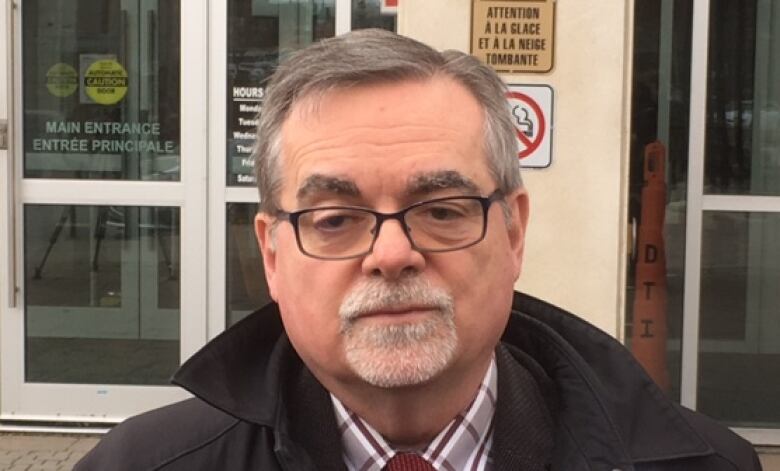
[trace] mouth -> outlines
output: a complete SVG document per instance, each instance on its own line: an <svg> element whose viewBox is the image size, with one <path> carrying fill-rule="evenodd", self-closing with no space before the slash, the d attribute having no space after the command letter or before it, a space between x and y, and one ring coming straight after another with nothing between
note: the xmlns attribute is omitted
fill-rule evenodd
<svg viewBox="0 0 780 471"><path fill-rule="evenodd" d="M439 308L431 306L410 306L406 307L401 307L383 308L374 310L360 314L356 320L372 320L382 322L411 322L419 318L424 318L440 311Z"/></svg>

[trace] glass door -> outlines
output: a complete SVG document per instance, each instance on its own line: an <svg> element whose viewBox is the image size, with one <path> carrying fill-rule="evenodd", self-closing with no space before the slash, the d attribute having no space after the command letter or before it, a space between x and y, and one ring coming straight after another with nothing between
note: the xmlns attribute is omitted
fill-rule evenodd
<svg viewBox="0 0 780 471"><path fill-rule="evenodd" d="M660 249L655 253L639 243L629 266L634 282L627 289L631 345L651 373L673 398L724 423L756 444L780 445L780 315L780 91L780 0L664 0L635 2L632 147L631 216L638 221L640 242L645 217L660 230L652 241ZM660 169L666 188L660 201L653 200L642 164L649 162L650 150L664 148L666 166ZM660 221L652 217L656 208L662 210Z"/></svg>
<svg viewBox="0 0 780 471"><path fill-rule="evenodd" d="M681 399L684 404L692 406L732 426L758 444L780 444L780 375L776 374L780 365L780 258L780 62L780 0L758 0L735 2L724 0L695 0L693 6L693 58L691 68L691 117L686 254Z"/></svg>
<svg viewBox="0 0 780 471"><path fill-rule="evenodd" d="M213 337L270 301L253 228L258 199L251 152L255 138L256 116L262 109L265 82L283 54L299 49L324 38L362 28L380 28L396 30L396 10L386 8L380 0L302 0L294 2L281 2L273 0L226 0L210 3L209 15L212 35L209 43L211 98L209 109L210 129L209 238L209 272L213 277L209 287L209 336Z"/></svg>
<svg viewBox="0 0 780 471"><path fill-rule="evenodd" d="M167 384L179 364L206 341L206 194L207 126L206 1L174 0L23 0L14 10L14 57L15 123L13 164L14 283L16 292L2 321L3 420L112 421L185 397L183 392Z"/></svg>

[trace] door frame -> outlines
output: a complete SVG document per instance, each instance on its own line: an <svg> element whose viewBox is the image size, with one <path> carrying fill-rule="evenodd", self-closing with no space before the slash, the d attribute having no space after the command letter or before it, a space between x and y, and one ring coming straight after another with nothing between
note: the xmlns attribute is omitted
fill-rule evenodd
<svg viewBox="0 0 780 471"><path fill-rule="evenodd" d="M8 230L0 238L0 362L0 421L24 423L23 429L30 430L33 422L116 423L131 415L185 398L189 395L178 387L24 383L24 334L22 222L23 203L102 204L141 206L175 206L181 209L181 275L180 356L183 361L226 328L226 305L227 205L231 203L258 203L257 188L227 185L226 143L227 139L227 0L187 0L186 16L183 1L181 11L181 182L161 182L90 181L82 183L66 180L22 178L22 152L21 67L21 0L0 0L8 17L0 16L0 25L7 25L9 42L8 81L0 83L8 92L9 121L15 123L8 158L0 160L0 196L6 204L0 203L0 230ZM352 0L334 0L336 35L351 30Z"/></svg>
<svg viewBox="0 0 780 471"><path fill-rule="evenodd" d="M179 182L111 181L84 181L57 179L25 179L22 175L22 123L21 10L24 2L4 0L5 26L9 31L9 82L4 84L9 92L9 122L13 123L12 146L0 167L0 181L3 201L10 201L0 207L0 220L3 228L12 227L2 248L3 264L11 269L2 279L0 327L0 377L3 385L0 398L0 421L19 421L116 423L129 416L185 398L189 395L176 386L154 386L38 383L26 383L24 379L24 350L25 332L23 254L23 205L28 204L48 204L154 206L171 206L180 208L180 311L179 322L180 358L185 360L205 343L207 335L207 259L196 254L205 253L207 245L208 107L208 56L202 52L208 49L208 0L186 0L180 7L180 56L181 64L180 137L181 173Z"/></svg>
<svg viewBox="0 0 780 471"><path fill-rule="evenodd" d="M699 336L700 330L700 315L702 232L704 211L724 211L772 213L780 213L780 197L712 195L704 193L704 174L707 110L707 92L710 10L710 0L694 0L693 9L690 103L690 119L687 193L685 268L684 283L682 346L681 403L692 410L697 408L699 357L700 350L747 351L749 343L757 341L756 319L748 318L745 341L702 341ZM733 430L756 445L780 445L780 429L738 427Z"/></svg>
<svg viewBox="0 0 780 471"><path fill-rule="evenodd" d="M228 55L227 33L228 15L228 0L209 2L209 42L208 46L209 66L209 177L209 214L208 218L209 238L208 254L210 282L208 288L209 294L208 337L210 341L227 327L227 263L227 205L231 203L257 204L259 200L258 189L253 186L227 186L227 164L226 153L227 131L227 100L228 96L227 83ZM334 0L335 16L335 34L339 35L351 30L351 0Z"/></svg>

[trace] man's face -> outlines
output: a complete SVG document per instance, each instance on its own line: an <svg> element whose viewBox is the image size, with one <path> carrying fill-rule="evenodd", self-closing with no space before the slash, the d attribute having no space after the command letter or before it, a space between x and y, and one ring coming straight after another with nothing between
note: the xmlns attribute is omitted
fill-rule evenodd
<svg viewBox="0 0 780 471"><path fill-rule="evenodd" d="M511 304L513 284L520 272L528 200L522 190L506 197L512 218L506 221L500 203L490 206L486 236L480 243L455 252L422 253L413 249L398 221L388 220L382 225L371 254L347 260L321 260L302 254L297 245L292 225L260 213L255 220L271 295L279 304L285 328L294 347L318 379L330 390L357 382L386 388L412 386L485 369L506 323ZM483 152L484 133L482 108L465 88L450 79L441 77L425 80L366 86L333 91L316 100L305 99L294 106L282 129L281 191L278 199L284 211L326 206L356 206L392 213L420 201L449 196L487 196L496 189Z"/></svg>

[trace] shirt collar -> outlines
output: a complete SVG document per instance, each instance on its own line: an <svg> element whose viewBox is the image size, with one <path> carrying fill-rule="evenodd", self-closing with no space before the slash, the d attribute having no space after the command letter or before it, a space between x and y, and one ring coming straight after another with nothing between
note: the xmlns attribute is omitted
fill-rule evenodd
<svg viewBox="0 0 780 471"><path fill-rule="evenodd" d="M424 448L418 451L422 457L431 462L436 469L478 469L483 470L488 468L491 462L490 454L492 439L492 426L497 397L497 372L496 361L494 356L473 401L461 412ZM411 450L395 450L376 430L347 408L331 393L338 427L341 435L344 462L349 470L372 471L380 471L397 452Z"/></svg>

